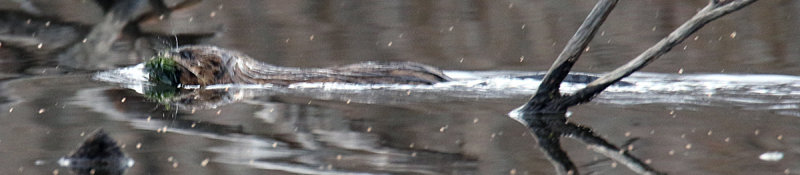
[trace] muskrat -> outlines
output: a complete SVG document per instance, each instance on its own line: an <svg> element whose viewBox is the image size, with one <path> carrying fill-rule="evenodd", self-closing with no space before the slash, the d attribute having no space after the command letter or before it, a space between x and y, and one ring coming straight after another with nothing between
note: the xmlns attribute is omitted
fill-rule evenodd
<svg viewBox="0 0 800 175"><path fill-rule="evenodd" d="M300 82L337 82L361 84L422 84L426 85L452 80L448 76L444 75L441 70L427 65L411 62L389 62L385 63L371 62L366 62L334 67L322 68L303 68L281 67L257 61L244 54L234 51L211 46L185 46L160 53L158 57L164 57L177 62L176 82L185 85L199 85L203 86L217 84L271 84L284 86Z"/></svg>

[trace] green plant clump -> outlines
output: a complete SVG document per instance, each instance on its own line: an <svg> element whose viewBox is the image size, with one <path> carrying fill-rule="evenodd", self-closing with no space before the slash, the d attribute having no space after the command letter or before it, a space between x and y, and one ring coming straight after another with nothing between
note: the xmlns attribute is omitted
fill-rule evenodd
<svg viewBox="0 0 800 175"><path fill-rule="evenodd" d="M151 86L145 89L144 94L145 98L159 103L163 105L168 109L169 109L170 105L169 103L175 98L179 96L180 92L180 89L174 86L170 86L162 84L156 84L158 85Z"/></svg>
<svg viewBox="0 0 800 175"><path fill-rule="evenodd" d="M180 82L179 83L180 71L178 65L175 61L169 58L165 57L158 56L146 62L145 66L145 70L149 75L149 81L156 84L173 86L177 86Z"/></svg>

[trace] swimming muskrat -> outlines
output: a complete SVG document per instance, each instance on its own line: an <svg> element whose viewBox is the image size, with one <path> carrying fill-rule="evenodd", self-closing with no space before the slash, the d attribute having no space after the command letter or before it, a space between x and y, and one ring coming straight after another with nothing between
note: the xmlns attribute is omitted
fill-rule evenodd
<svg viewBox="0 0 800 175"><path fill-rule="evenodd" d="M385 63L367 62L335 67L321 68L300 68L280 67L257 61L242 53L211 46L186 46L160 53L158 57L165 57L176 62L178 69L175 76L178 83L187 85L238 84L264 84L287 85L300 82L337 82L363 84L431 84L452 80L448 76L444 75L441 70L427 65L411 62L391 62Z"/></svg>
<svg viewBox="0 0 800 175"><path fill-rule="evenodd" d="M284 86L301 82L336 82L362 84L421 84L426 85L453 80L435 67L413 62L366 62L334 67L322 68L303 68L281 67L272 65L257 61L242 53L211 46L185 46L162 52L155 59L150 61L146 66L150 74L151 80L171 84L194 85L203 86L217 84L270 84ZM571 73L562 81L573 83L588 83L596 80L598 76L585 73ZM527 79L542 79L546 73L542 72L529 75L513 76L510 78ZM624 86L634 85L631 83L622 81L614 84Z"/></svg>

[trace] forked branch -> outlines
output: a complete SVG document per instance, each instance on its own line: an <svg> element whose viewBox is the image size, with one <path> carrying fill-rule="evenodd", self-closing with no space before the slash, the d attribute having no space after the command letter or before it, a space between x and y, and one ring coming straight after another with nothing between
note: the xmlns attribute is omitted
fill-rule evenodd
<svg viewBox="0 0 800 175"><path fill-rule="evenodd" d="M711 0L707 6L701 10L690 19L653 46L648 49L626 64L608 73L596 80L590 83L584 88L577 91L572 95L564 97L564 106L571 106L590 101L595 96L600 93L606 88L612 84L617 82L642 68L669 51L675 46L679 44L692 34L701 28L706 24L720 17L742 8L758 0Z"/></svg>
<svg viewBox="0 0 800 175"><path fill-rule="evenodd" d="M562 112L567 108L559 109L551 109L548 102L553 99L560 98L561 96L559 89L560 84L568 74L572 67L588 44L592 40L594 35L599 28L613 9L618 1L616 0L602 0L598 2L579 28L569 41L549 70L543 79L535 95L526 105L529 111L534 111L546 113L557 113Z"/></svg>
<svg viewBox="0 0 800 175"><path fill-rule="evenodd" d="M630 154L609 143L602 138L593 134L590 129L569 124L563 115L567 108L588 101L611 85L639 70L673 48L706 24L720 17L749 5L758 0L710 0L709 4L701 10L689 20L676 29L666 37L626 64L597 79L573 94L564 96L559 92L559 86L566 76L599 27L616 4L617 0L601 0L595 7L554 63L543 80L536 94L524 105L520 109L518 116L511 116L527 125L538 139L542 148L554 164L558 172L562 174L578 174L578 170L560 147L559 138L563 136L571 137L582 141L595 151L625 165L635 172L642 174L661 174ZM552 114L561 114L556 116Z"/></svg>

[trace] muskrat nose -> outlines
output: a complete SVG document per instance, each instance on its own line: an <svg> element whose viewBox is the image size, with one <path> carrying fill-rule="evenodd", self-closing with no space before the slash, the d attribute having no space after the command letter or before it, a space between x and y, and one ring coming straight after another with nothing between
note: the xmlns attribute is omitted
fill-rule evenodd
<svg viewBox="0 0 800 175"><path fill-rule="evenodd" d="M184 51L180 51L177 53L181 58L186 59L194 59L192 53L190 51L182 50Z"/></svg>

